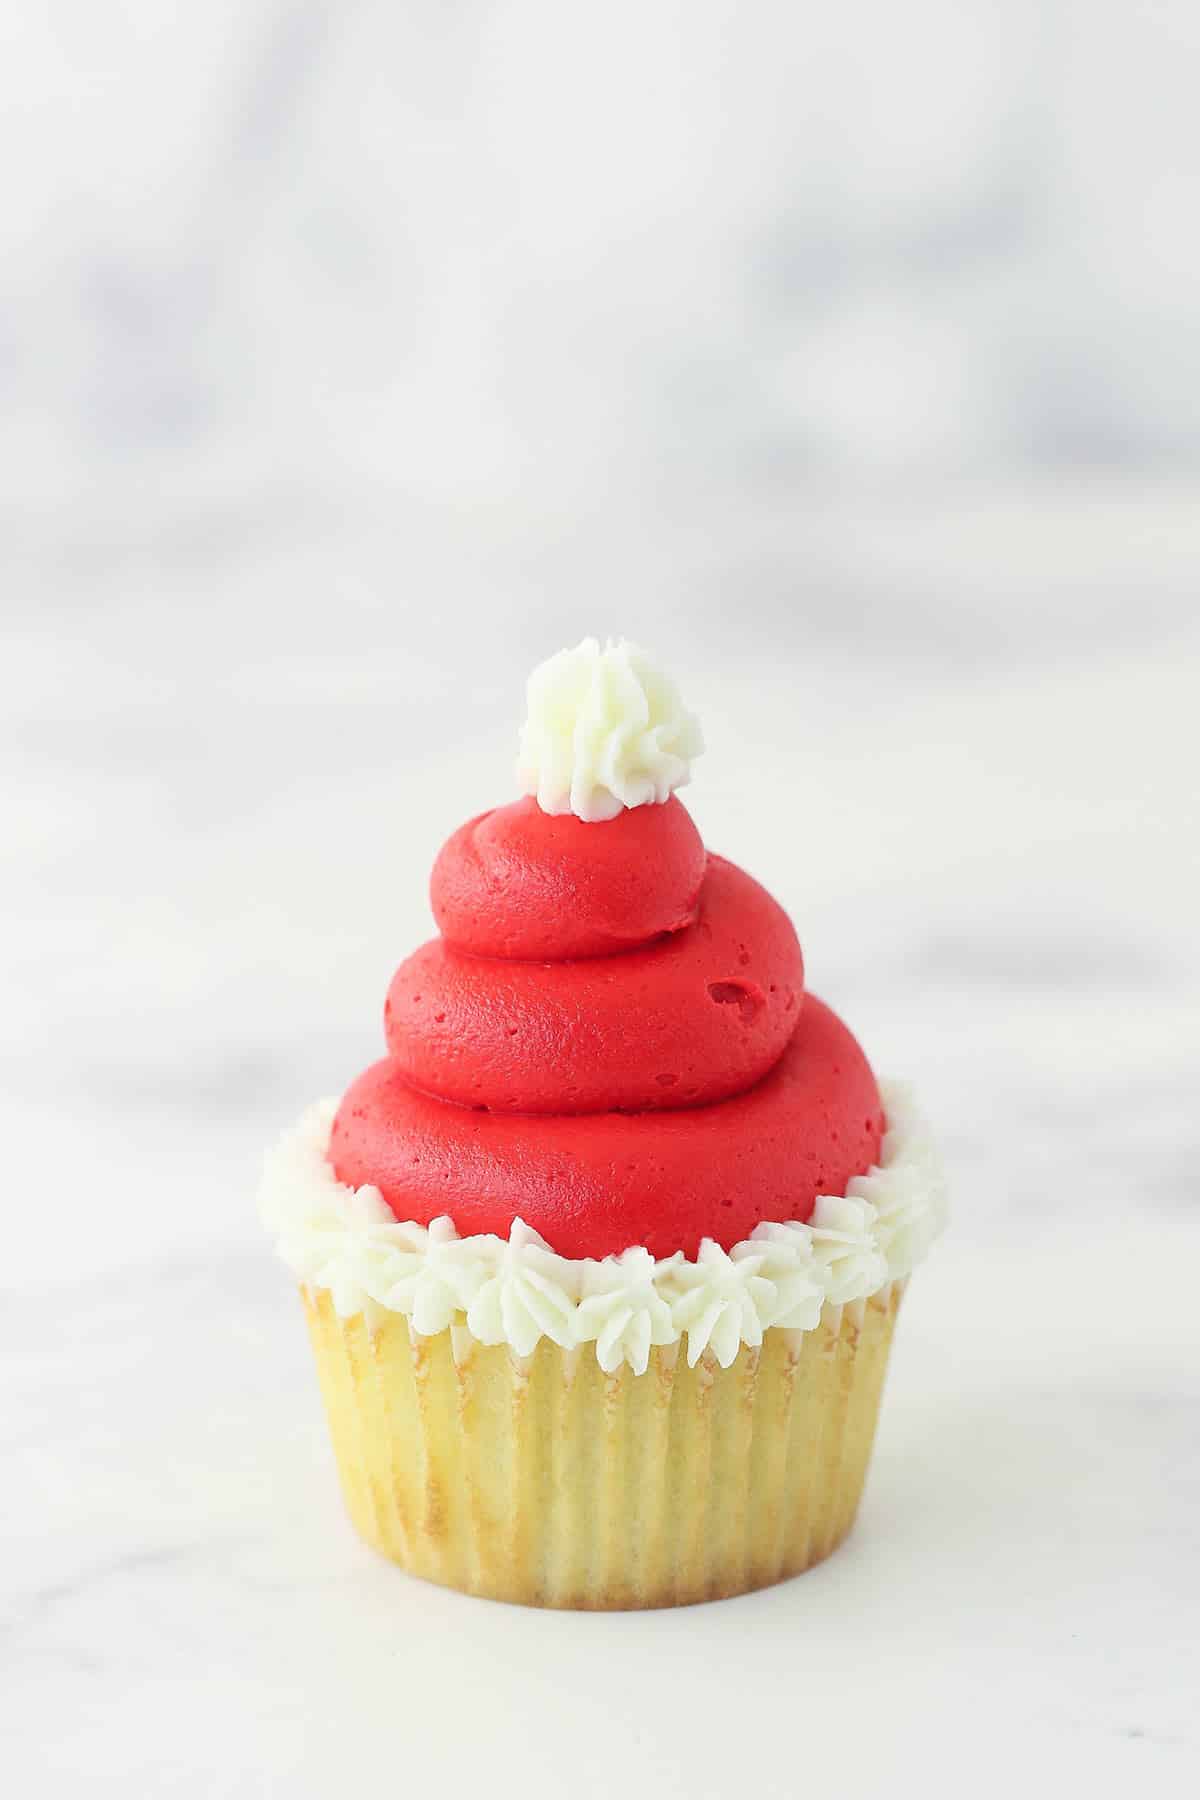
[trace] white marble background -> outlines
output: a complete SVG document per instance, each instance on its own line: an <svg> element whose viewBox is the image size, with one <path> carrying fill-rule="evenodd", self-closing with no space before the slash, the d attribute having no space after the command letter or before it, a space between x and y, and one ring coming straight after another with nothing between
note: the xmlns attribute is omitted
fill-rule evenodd
<svg viewBox="0 0 1200 1800"><path fill-rule="evenodd" d="M662 1797L889 1788L1194 1792L1200 1553L1196 711L1200 673L1200 374L1195 7L1058 0L853 0L833 10L742 0L618 4L59 0L0 19L0 453L2 1084L8 1203L2 1316L4 1489L0 1699L6 1763L28 1795L324 1796L335 1789ZM639 634L673 666L709 733L691 800L709 842L757 871L794 911L815 988L847 1014L881 1069L911 1075L943 1130L957 1201L954 1229L909 1296L868 1502L853 1543L802 1582L723 1606L633 1619L517 1614L410 1584L359 1549L341 1520L297 1308L260 1238L251 1203L259 1149L313 1095L336 1090L377 1053L390 969L429 928L423 881L439 841L465 814L503 797L528 664L586 629Z"/></svg>

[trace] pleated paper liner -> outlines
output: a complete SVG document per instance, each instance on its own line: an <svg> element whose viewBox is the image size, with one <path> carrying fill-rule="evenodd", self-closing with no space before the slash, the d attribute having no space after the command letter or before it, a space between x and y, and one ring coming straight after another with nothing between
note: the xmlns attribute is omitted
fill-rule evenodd
<svg viewBox="0 0 1200 1800"><path fill-rule="evenodd" d="M864 1301L826 1311L812 1332L769 1329L759 1350L743 1346L728 1370L707 1355L689 1369L682 1345L654 1349L645 1375L603 1373L591 1345L568 1352L543 1339L529 1358L477 1342L460 1326L421 1338L398 1313L340 1320L326 1291L304 1296L339 1471L350 1516L365 1541L415 1575L468 1593L528 1605L584 1609L644 1608L701 1602L760 1588L810 1568L837 1547L853 1524L869 1461L885 1370L903 1282Z"/></svg>

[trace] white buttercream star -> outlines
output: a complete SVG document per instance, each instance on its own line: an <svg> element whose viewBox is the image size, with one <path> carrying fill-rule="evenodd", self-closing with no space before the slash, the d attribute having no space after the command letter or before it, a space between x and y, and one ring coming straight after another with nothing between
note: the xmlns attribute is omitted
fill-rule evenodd
<svg viewBox="0 0 1200 1800"><path fill-rule="evenodd" d="M823 1272L814 1255L811 1231L806 1224L794 1222L764 1222L755 1228L750 1241L737 1245L731 1254L737 1261L753 1253L760 1257L760 1273L774 1284L777 1298L770 1324L801 1331L810 1330L818 1323L825 1296Z"/></svg>
<svg viewBox="0 0 1200 1800"><path fill-rule="evenodd" d="M875 1246L885 1261L888 1279L895 1280L905 1277L926 1252L938 1232L937 1211L929 1185L907 1168L875 1170L869 1178L862 1178L863 1186L868 1188L874 1212L873 1233ZM858 1184L852 1181L849 1187L853 1195Z"/></svg>
<svg viewBox="0 0 1200 1800"><path fill-rule="evenodd" d="M704 1239L696 1263L681 1262L666 1279L666 1291L672 1294L672 1322L677 1332L688 1332L688 1366L693 1366L710 1346L722 1368L730 1366L737 1356L740 1343L759 1346L778 1298L773 1282L759 1274L766 1257L758 1251L733 1259L712 1239Z"/></svg>
<svg viewBox="0 0 1200 1800"><path fill-rule="evenodd" d="M369 1290L369 1272L373 1263L393 1252L397 1232L402 1230L378 1189L370 1185L350 1190L331 1182L323 1205L316 1205L302 1218L281 1228L277 1249L304 1285L329 1289L338 1316L351 1317L362 1310L364 1296Z"/></svg>
<svg viewBox="0 0 1200 1800"><path fill-rule="evenodd" d="M581 1298L575 1313L574 1328L576 1343L594 1342L599 1366L607 1373L614 1373L625 1360L639 1376L648 1368L650 1346L671 1343L677 1337L670 1305L655 1285L657 1279L682 1261L680 1254L660 1263L643 1247L632 1247L619 1256L585 1262Z"/></svg>
<svg viewBox="0 0 1200 1800"><path fill-rule="evenodd" d="M843 1304L868 1295L887 1280L887 1263L876 1244L874 1233L875 1211L870 1202L852 1197L818 1196L810 1222L812 1249L827 1299L834 1304Z"/></svg>
<svg viewBox="0 0 1200 1800"><path fill-rule="evenodd" d="M371 1262L390 1248L400 1227L377 1187L368 1184L353 1190L338 1181L324 1154L337 1103L325 1100L310 1108L297 1126L266 1159L260 1193L260 1212L275 1236L278 1253L306 1287L328 1289L338 1316L352 1317L364 1308L366 1274Z"/></svg>
<svg viewBox="0 0 1200 1800"><path fill-rule="evenodd" d="M434 1220L428 1228L412 1223L398 1225L377 1247L364 1269L364 1287L371 1300L408 1317L415 1332L430 1336L447 1327L458 1312L466 1312L489 1274L489 1257L477 1238L459 1239L451 1218L444 1216Z"/></svg>
<svg viewBox="0 0 1200 1800"><path fill-rule="evenodd" d="M877 1245L886 1260L889 1280L902 1279L921 1260L944 1226L946 1210L946 1186L941 1160L935 1144L906 1084L891 1082L880 1085L888 1125L880 1152L880 1167L849 1183L848 1194L870 1200L876 1212L874 1232Z"/></svg>
<svg viewBox="0 0 1200 1800"><path fill-rule="evenodd" d="M506 1342L521 1355L530 1355L543 1335L565 1348L572 1345L576 1279L571 1262L553 1253L538 1233L517 1218L512 1221L508 1241L492 1237L473 1240L487 1247L489 1269L467 1312L467 1324L472 1333L484 1344Z"/></svg>

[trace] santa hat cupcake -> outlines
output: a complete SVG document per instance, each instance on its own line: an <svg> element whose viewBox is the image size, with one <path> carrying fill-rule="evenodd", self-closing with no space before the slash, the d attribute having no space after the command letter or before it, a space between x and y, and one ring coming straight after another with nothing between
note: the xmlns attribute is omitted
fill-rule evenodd
<svg viewBox="0 0 1200 1800"><path fill-rule="evenodd" d="M851 1528L863 1486L897 1308L909 1274L943 1225L944 1187L932 1144L901 1089L879 1085L852 1034L806 987L801 949L787 914L748 874L709 852L677 797L703 741L674 686L635 645L586 642L545 662L530 678L519 768L527 797L474 818L449 837L434 866L431 897L440 935L400 964L385 1002L386 1053L336 1101L313 1109L268 1159L261 1206L303 1294L349 1515L368 1542L413 1573L478 1595L552 1607L611 1608L671 1605L735 1594L797 1573L828 1555Z"/></svg>

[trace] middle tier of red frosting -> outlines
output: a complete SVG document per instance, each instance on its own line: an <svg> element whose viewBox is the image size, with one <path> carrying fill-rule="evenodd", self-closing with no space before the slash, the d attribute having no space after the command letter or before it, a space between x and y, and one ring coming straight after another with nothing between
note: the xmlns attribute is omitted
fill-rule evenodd
<svg viewBox="0 0 1200 1800"><path fill-rule="evenodd" d="M448 842L434 871L433 906L444 933L400 965L384 1012L389 1055L350 1087L335 1119L329 1156L340 1181L377 1186L399 1219L425 1222L449 1213L460 1232L506 1232L518 1215L564 1255L600 1257L642 1243L658 1256L695 1253L706 1235L730 1248L763 1220L806 1219L819 1193L839 1193L877 1160L884 1121L875 1080L857 1042L829 1009L804 992L803 962L793 926L767 892L731 863L705 854L688 815L675 799L595 824L547 817L529 799L473 820Z"/></svg>

